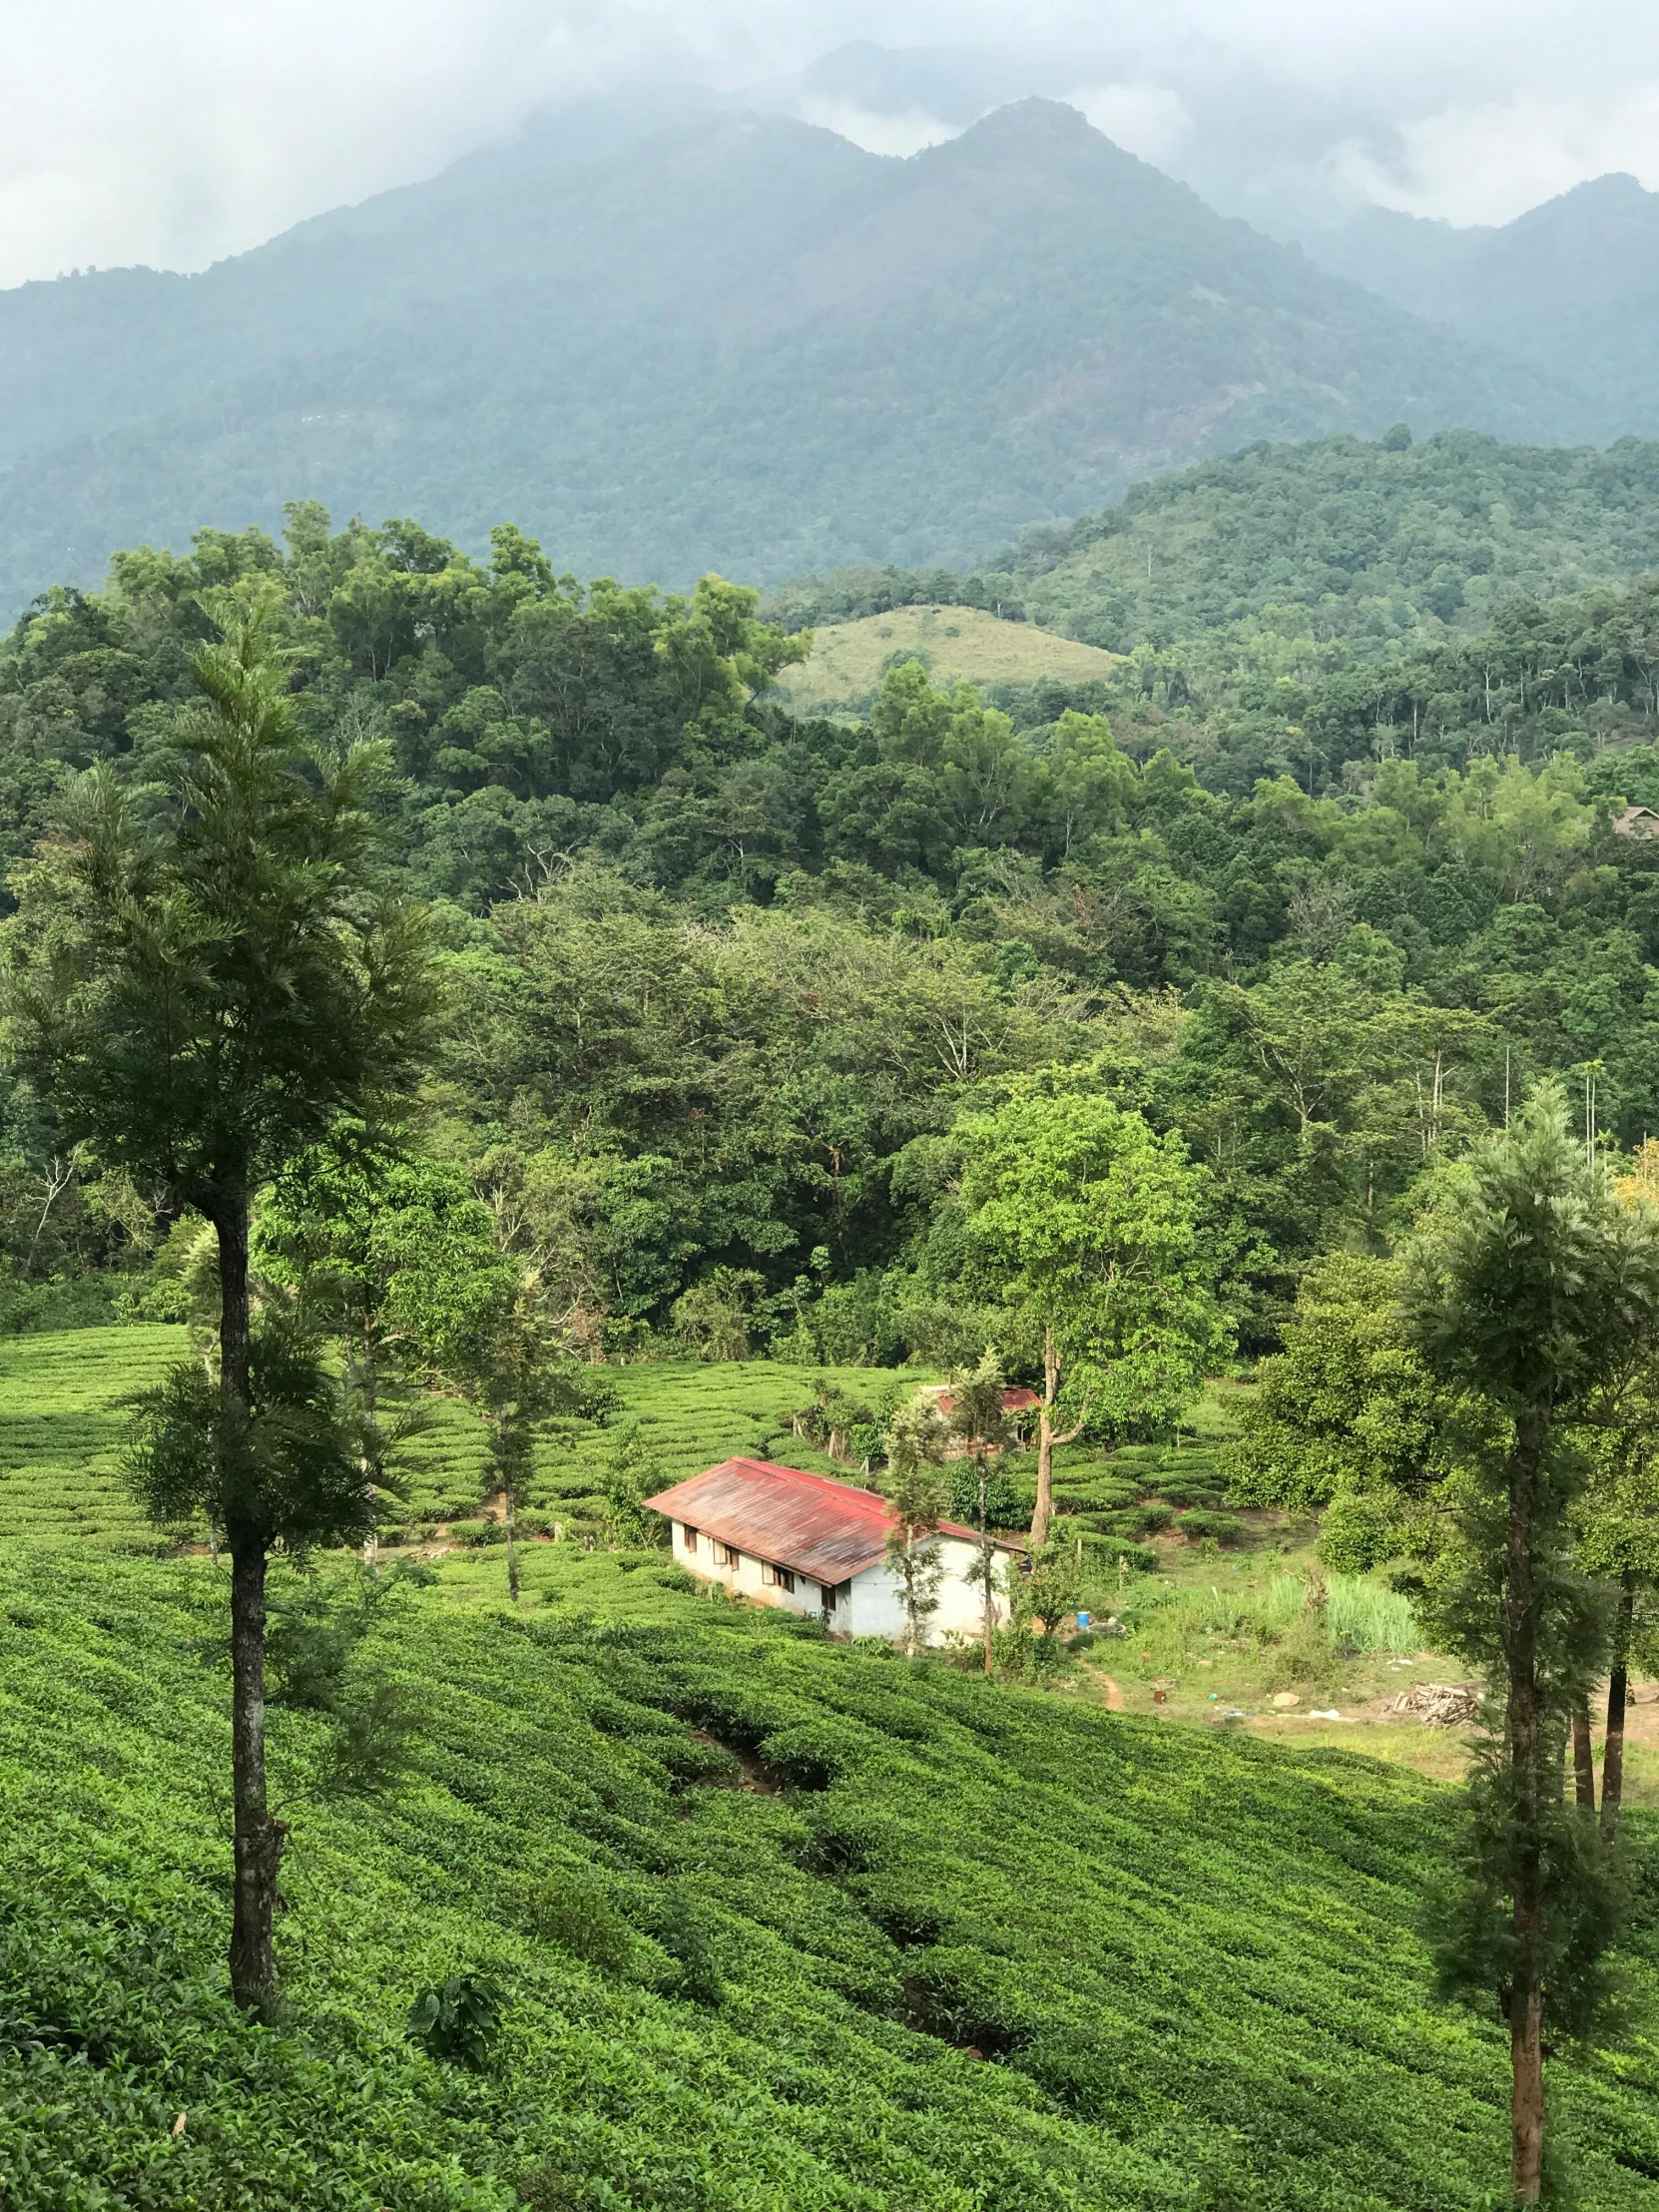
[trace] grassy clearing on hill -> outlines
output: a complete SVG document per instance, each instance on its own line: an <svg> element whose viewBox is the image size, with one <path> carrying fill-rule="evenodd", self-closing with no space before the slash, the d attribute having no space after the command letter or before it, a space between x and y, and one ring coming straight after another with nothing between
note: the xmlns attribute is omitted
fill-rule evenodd
<svg viewBox="0 0 1659 2212"><path fill-rule="evenodd" d="M981 686L1033 683L1047 677L1070 685L1110 676L1117 658L1095 647L971 607L919 605L818 630L810 660L787 673L782 692L791 710L799 714L854 705L872 696L887 665L899 656L923 658L936 685L966 680Z"/></svg>
<svg viewBox="0 0 1659 2212"><path fill-rule="evenodd" d="M712 2212L1454 2212L1483 2205L1506 2160L1506 2054L1496 2028L1432 2008L1416 1909L1446 1846L1446 1798L1407 1772L1088 1711L949 1670L839 1649L789 1624L685 1593L665 1560L539 1549L540 1600L517 1614L432 1588L378 1630L360 1661L405 1683L419 1721L412 1773L385 1799L298 1808L279 1938L291 2009L279 2031L249 2027L228 2005L221 1962L230 1857L212 1811L226 1731L219 1580L206 1562L138 1560L11 1541L0 1550L0 2165L17 2212L312 2208ZM1659 2204L1659 2052L1552 2063L1551 2097L1588 2205L1624 2212ZM495 2069L478 2076L434 2063L404 2037L404 2016L419 1991L462 1969L489 1973L507 2000ZM315 1713L276 1713L277 1787L303 1785L325 1730Z"/></svg>

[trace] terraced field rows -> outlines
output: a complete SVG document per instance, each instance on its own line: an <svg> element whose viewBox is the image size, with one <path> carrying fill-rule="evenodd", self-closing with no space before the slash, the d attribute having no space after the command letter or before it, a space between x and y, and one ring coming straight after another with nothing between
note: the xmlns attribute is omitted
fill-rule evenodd
<svg viewBox="0 0 1659 2212"><path fill-rule="evenodd" d="M0 1340L0 1536L71 1537L102 1543L154 1545L154 1534L126 1491L119 1472L119 1459L130 1419L123 1402L155 1382L168 1363L185 1354L184 1328L154 1325L73 1331Z"/></svg>
<svg viewBox="0 0 1659 2212"><path fill-rule="evenodd" d="M791 1415L811 1399L826 1371L757 1361L740 1365L652 1364L607 1371L620 1402L603 1427L575 1422L557 1424L539 1447L531 1504L563 1518L582 1519L600 1511L597 1493L621 1432L634 1423L667 1485L734 1454L767 1458L824 1473L847 1473L791 1431ZM415 1523L456 1517L476 1510L483 1476L482 1426L463 1406L444 1405L437 1428L409 1449L416 1471L408 1489L406 1517ZM891 1380L882 1370L828 1370L829 1380L864 1399Z"/></svg>
<svg viewBox="0 0 1659 2212"><path fill-rule="evenodd" d="M0 1536L70 1537L118 1547L154 1548L157 1538L122 1486L119 1463L128 1425L127 1402L187 1349L184 1330L163 1325L72 1331L0 1341ZM790 1415L813 1396L819 1371L759 1363L741 1366L651 1365L610 1371L621 1403L605 1427L564 1423L541 1446L532 1503L565 1518L580 1519L599 1508L595 1493L621 1427L636 1420L667 1484L730 1454L766 1455L823 1472L836 1471L827 1457L790 1434ZM481 1423L461 1404L443 1402L434 1429L410 1447L412 1472L400 1517L418 1525L475 1512L483 1488L484 1442ZM835 1371L830 1379L864 1396L888 1379L869 1370Z"/></svg>

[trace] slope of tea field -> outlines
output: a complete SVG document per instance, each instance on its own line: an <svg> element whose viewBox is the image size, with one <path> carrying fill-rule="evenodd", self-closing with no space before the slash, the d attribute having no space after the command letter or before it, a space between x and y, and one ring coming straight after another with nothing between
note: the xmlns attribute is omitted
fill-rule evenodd
<svg viewBox="0 0 1659 2212"><path fill-rule="evenodd" d="M980 686L1034 683L1048 678L1071 686L1111 675L1116 657L1098 648L975 608L949 605L916 605L818 630L810 659L786 673L784 695L794 712L807 713L868 700L887 667L900 658L921 658L937 686L965 680Z"/></svg>
<svg viewBox="0 0 1659 2212"><path fill-rule="evenodd" d="M226 2000L221 1950L231 1862L214 1809L226 1746L222 1587L207 1563L143 1561L9 1540L0 1562L0 2166L14 2212L83 2208L544 2212L1458 2212L1487 2204L1507 2157L1505 2050L1494 2027L1434 2009L1415 1916L1447 1841L1445 1795L1413 1775L1078 1709L928 1663L913 1669L685 1592L663 1560L543 1549L542 1602L517 1614L422 1590L358 1649L357 1668L402 1682L417 1720L411 1771L378 1800L306 1803L327 1723L279 1704L273 1719L277 1790L296 1821L278 1935L289 2009L277 2030L244 2024ZM1586 2204L1616 2212L1659 2206L1659 2052L1551 2065L1552 2104ZM505 1998L501 2029L484 2072L435 2063L405 2037L410 2002L455 1972L487 1974Z"/></svg>
<svg viewBox="0 0 1659 2212"><path fill-rule="evenodd" d="M122 1484L120 1457L132 1400L187 1352L183 1328L142 1326L77 1330L0 1340L0 1536L72 1536L100 1544L154 1551L162 1540L149 1526ZM732 1454L767 1455L828 1473L830 1463L791 1433L792 1413L810 1400L824 1371L767 1362L712 1367L694 1363L650 1363L607 1371L618 1400L605 1425L560 1423L539 1446L531 1505L570 1520L594 1509L605 1466L623 1433L635 1430L666 1484ZM482 1424L463 1404L440 1403L433 1430L412 1444L403 1519L418 1528L476 1511L485 1484ZM828 1371L828 1379L865 1397L891 1379L876 1370Z"/></svg>

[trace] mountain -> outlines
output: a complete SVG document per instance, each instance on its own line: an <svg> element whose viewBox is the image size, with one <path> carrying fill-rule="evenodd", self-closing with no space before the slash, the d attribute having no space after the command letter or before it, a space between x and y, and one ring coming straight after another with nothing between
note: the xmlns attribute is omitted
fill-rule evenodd
<svg viewBox="0 0 1659 2212"><path fill-rule="evenodd" d="M1394 302L1531 363L1554 382L1575 389L1590 412L1598 439L1630 433L1659 436L1659 198L1630 175L1610 174L1581 185L1499 228L1458 228L1374 208L1340 231L1305 236L1306 249L1321 265Z"/></svg>
<svg viewBox="0 0 1659 2212"><path fill-rule="evenodd" d="M552 125L431 181L331 214L194 277L123 270L0 294L0 604L18 605L53 579L96 577L114 546L277 521L284 500L308 497L372 518L405 510L473 546L509 517L544 538L562 566L683 582L708 567L768 580L838 561L961 561L1029 524L1099 506L1138 476L1255 439L1468 422L1509 437L1583 436L1583 407L1559 381L1380 301L1236 221L1107 141L1070 108L1034 99L996 112L950 142L900 162L789 118L722 114L620 143L621 130Z"/></svg>

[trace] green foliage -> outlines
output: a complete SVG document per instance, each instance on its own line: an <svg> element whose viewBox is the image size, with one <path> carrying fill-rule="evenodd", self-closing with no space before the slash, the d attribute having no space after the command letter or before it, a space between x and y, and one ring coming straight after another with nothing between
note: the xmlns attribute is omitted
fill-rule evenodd
<svg viewBox="0 0 1659 2212"><path fill-rule="evenodd" d="M925 1638L927 1621L939 1607L943 1562L936 1529L948 1500L948 1490L937 1463L939 1454L917 1422L900 1416L889 1435L886 1495L895 1519L886 1539L884 1557L898 1583L904 1612L907 1655L914 1661Z"/></svg>
<svg viewBox="0 0 1659 2212"><path fill-rule="evenodd" d="M593 1869L576 1867L543 1880L526 1897L523 1915L534 1935L607 1973L621 1973L635 1957L637 1938L625 1916L612 1901L608 1887Z"/></svg>
<svg viewBox="0 0 1659 2212"><path fill-rule="evenodd" d="M669 1485L661 1463L636 1420L618 1431L606 1464L601 1493L605 1502L605 1533L607 1542L619 1547L655 1549L666 1541L666 1528L660 1514L644 1510L643 1499Z"/></svg>
<svg viewBox="0 0 1659 2212"><path fill-rule="evenodd" d="M502 1992L489 1978L472 1972L452 1976L418 1996L409 2013L408 2030L410 2037L422 2043L434 2059L482 2072L487 2064L496 2033L503 2001Z"/></svg>
<svg viewBox="0 0 1659 2212"><path fill-rule="evenodd" d="M1630 1382L1651 1367L1659 1308L1659 1215L1623 1205L1570 1131L1563 1096L1547 1085L1530 1099L1511 1130L1476 1148L1460 1203L1412 1247L1406 1263L1405 1317L1427 1368L1461 1396L1452 1467L1439 1501L1461 1540L1440 1557L1439 1609L1455 1647L1483 1666L1505 1700L1470 1782L1459 1879L1441 1894L1442 1985L1472 2003L1498 2001L1514 2032L1516 2196L1535 2199L1544 2118L1540 2047L1544 2034L1587 2035L1605 2015L1611 1980L1605 1956L1617 1934L1622 1891L1600 1828L1564 1802L1557 1778L1569 1716L1600 1676L1606 1652L1605 1621L1571 1554L1572 1511L1589 1469L1574 1432L1639 1427L1646 1411Z"/></svg>
<svg viewBox="0 0 1659 2212"><path fill-rule="evenodd" d="M1220 1454L1235 1501L1298 1508L1336 1503L1332 1540L1365 1565L1398 1544L1398 1521L1414 1493L1449 1468L1451 1397L1422 1361L1398 1308L1399 1265L1351 1255L1331 1255L1306 1273L1284 1336L1285 1352L1260 1364L1257 1389L1240 1409L1241 1436Z"/></svg>
<svg viewBox="0 0 1659 2212"><path fill-rule="evenodd" d="M1494 1122L1537 1071L1599 1060L1598 1115L1627 1144L1659 1122L1659 1026L1646 979L1659 954L1651 848L1606 830L1614 801L1658 796L1649 586L1600 589L1554 604L1495 601L1466 636L1408 627L1385 650L1326 633L1324 612L1230 612L1198 595L1202 635L1139 644L1109 685L976 700L895 670L864 725L793 720L754 689L783 643L727 585L684 600L558 582L528 539L486 570L410 524L334 532L309 509L287 546L206 536L192 555L124 558L105 594L49 598L0 649L0 751L56 685L70 704L26 740L96 768L111 805L137 821L178 737L214 589L259 591L301 753L357 765L344 827L379 840L390 880L437 894L449 1012L428 1099L457 1232L477 1202L515 1260L534 1265L572 1353L773 1351L809 1363L970 1365L990 1337L1022 1377L1040 1349L968 1277L952 1123L1001 1081L1051 1066L1099 1066L1103 1091L1206 1166L1205 1238L1248 1353L1271 1351L1306 1261L1335 1247L1375 1256L1410 1224L1422 1179ZM170 1265L147 1266L157 1223L148 1182L106 1177L43 1098L20 1082L0 1102L0 1324L39 1327L98 1269L145 1315L181 1312ZM1415 470L1469 526L1541 468L1525 529L1638 528L1637 458L1540 457L1458 441L1265 451L1137 505L1135 528L1175 528L1214 496L1217 535L1194 541L1193 560L1221 559L1232 475L1288 519L1319 471ZM65 672L104 652L121 655L126 688L84 705ZM407 1287L486 1287L442 1255L399 1271ZM47 827L46 794L17 833L20 856ZM357 1169L342 1157L317 1186L340 1200ZM410 1216L435 1225L436 1193L409 1193Z"/></svg>
<svg viewBox="0 0 1659 2212"><path fill-rule="evenodd" d="M255 1330L250 1374L249 1432L239 1447L227 1448L220 1429L218 1382L198 1359L182 1362L134 1404L134 1439L127 1460L127 1477L146 1514L159 1525L189 1524L206 1515L234 1545L269 1549L279 1540L293 1550L360 1539L373 1529L376 1508L341 1420L338 1389L315 1341L284 1318L265 1318Z"/></svg>
<svg viewBox="0 0 1659 2212"><path fill-rule="evenodd" d="M998 1530L1015 1530L1029 1525L1032 1502L1018 1479L993 1462L985 1469L983 1501L987 1527ZM958 1458L949 1464L947 1516L963 1525L977 1526L981 1506L979 1469L970 1458Z"/></svg>
<svg viewBox="0 0 1659 2212"><path fill-rule="evenodd" d="M1245 1523L1236 1515L1204 1508L1182 1512L1178 1523L1181 1533L1191 1540L1209 1539L1218 1544L1227 1545L1238 1542L1245 1532Z"/></svg>
<svg viewBox="0 0 1659 2212"><path fill-rule="evenodd" d="M1334 1573L1327 1580L1327 1625L1334 1644L1362 1653L1414 1654L1421 1644L1421 1635L1409 1598L1367 1578Z"/></svg>
<svg viewBox="0 0 1659 2212"><path fill-rule="evenodd" d="M283 1875L286 2017L276 2031L242 2022L225 2000L213 1923L230 1853L204 1812L225 1724L225 1682L200 1649L214 1612L207 1569L12 1545L0 1565L0 1807L9 1839L0 1930L0 2147L21 2211L143 2189L158 2212L351 2201L503 2212L535 2173L562 2173L577 2205L615 2194L731 2212L764 2193L825 2212L898 2203L944 2212L1022 2201L1049 2212L1102 2203L1176 2212L1208 2169L1265 2212L1474 2212L1501 2163L1504 2041L1491 2021L1432 2014L1429 1955L1412 1930L1419 1894L1450 1846L1448 1794L1404 1770L1114 1717L926 1663L913 1668L796 1636L786 1623L726 1613L562 1546L541 1549L555 1603L512 1617L432 1589L370 1636L421 1712L415 1772L396 1796L318 1805ZM1617 2056L1556 2059L1550 2098L1585 2193L1613 2212L1645 2206L1655 2084L1641 2045ZM686 1781L696 1728L754 1748L808 1725L834 1742L840 1774L776 1796ZM486 2073L431 2063L403 2032L410 2005L462 1962L507 1996ZM679 1989L686 1914L712 1950L720 2001ZM279 1709L275 1757L304 1766L323 1724ZM628 1932L592 1958L575 1932L598 1894Z"/></svg>
<svg viewBox="0 0 1659 2212"><path fill-rule="evenodd" d="M1062 1362L1064 1399L1074 1422L1088 1415L1109 1432L1170 1418L1192 1397L1208 1364L1222 1353L1227 1331L1212 1294L1212 1272L1200 1253L1198 1223L1203 1179L1176 1132L1158 1138L1139 1114L1125 1111L1110 1097L1067 1082L1038 1079L1014 1085L1007 1103L993 1114L965 1117L955 1132L966 1156L961 1191L972 1246L997 1291L1047 1333Z"/></svg>
<svg viewBox="0 0 1659 2212"><path fill-rule="evenodd" d="M1414 635L1477 631L1506 600L1556 597L1586 577L1610 582L1659 568L1650 512L1659 447L1629 438L1607 454L1585 447L1505 445L1462 429L1402 442L1395 427L1374 442L1352 436L1258 445L1138 482L1119 503L1059 529L1040 529L966 579L935 571L847 570L826 587L786 586L768 603L793 624L827 624L897 606L942 601L1019 611L1037 624L1125 653L1148 641L1161 648L1254 619L1263 635L1352 640L1368 658Z"/></svg>

